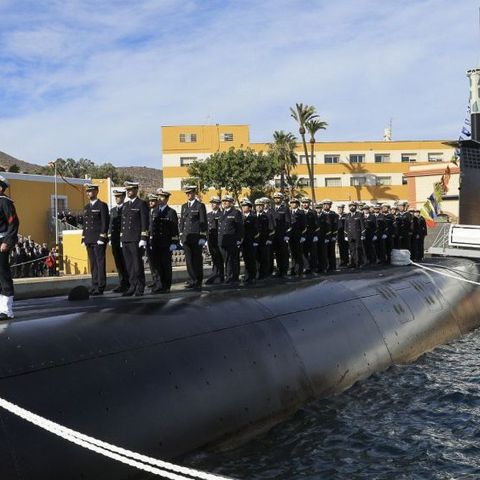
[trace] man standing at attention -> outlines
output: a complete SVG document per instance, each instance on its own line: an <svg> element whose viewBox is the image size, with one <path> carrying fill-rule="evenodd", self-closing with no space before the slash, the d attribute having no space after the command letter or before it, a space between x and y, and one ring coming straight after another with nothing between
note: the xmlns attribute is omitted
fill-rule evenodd
<svg viewBox="0 0 480 480"><path fill-rule="evenodd" d="M122 293L128 290L129 284L128 275L122 250L120 238L122 218L122 213L126 196L126 191L122 188L113 189L113 194L116 204L110 211L110 219L109 236L116 268L119 279L119 285L113 289L113 292L118 293Z"/></svg>
<svg viewBox="0 0 480 480"><path fill-rule="evenodd" d="M106 286L106 272L105 253L108 240L109 220L109 212L107 204L98 199L98 193L99 189L98 185L86 184L86 192L90 202L85 205L83 214L84 222L82 240L86 247L88 256L92 279L92 285L90 291L90 295L102 295Z"/></svg>

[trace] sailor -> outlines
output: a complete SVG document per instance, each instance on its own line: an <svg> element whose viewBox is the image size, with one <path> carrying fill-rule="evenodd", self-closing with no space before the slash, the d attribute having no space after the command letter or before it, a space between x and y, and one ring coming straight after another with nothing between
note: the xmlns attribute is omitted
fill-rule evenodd
<svg viewBox="0 0 480 480"><path fill-rule="evenodd" d="M268 260L268 270L266 274L265 278L273 274L274 264L273 241L275 237L275 219L273 210L271 207L271 200L267 197L262 197L261 199L264 203L264 212L269 220L269 236L266 242L266 253Z"/></svg>
<svg viewBox="0 0 480 480"><path fill-rule="evenodd" d="M416 209L414 211L415 216L418 220L418 238L416 238L417 246L416 250L417 254L416 259L417 262L421 262L424 257L424 240L428 233L426 221L424 217L420 215L420 210Z"/></svg>
<svg viewBox="0 0 480 480"><path fill-rule="evenodd" d="M301 200L301 206L305 214L306 220L306 226L305 241L302 245L304 265L305 266L304 271L305 274L310 274L316 271L317 267L317 247L318 237L316 236L317 226L317 214L311 207L311 200L307 197L303 197Z"/></svg>
<svg viewBox="0 0 480 480"><path fill-rule="evenodd" d="M17 216L13 200L6 196L5 192L9 185L7 179L0 175L0 320L14 319L13 309L14 287L9 262L10 253L17 243L18 237L19 220Z"/></svg>
<svg viewBox="0 0 480 480"><path fill-rule="evenodd" d="M224 195L222 198L222 214L219 220L219 224L218 241L224 264L225 274L225 284L235 284L239 282L239 273L240 269L239 254L239 250L241 246L244 234L244 229L242 213L233 207L234 199L231 195Z"/></svg>
<svg viewBox="0 0 480 480"><path fill-rule="evenodd" d="M337 213L331 210L332 201L326 198L323 202L323 211L327 216L327 224L328 228L327 233L328 242L325 243L327 256L327 272L336 271L336 250L335 250L338 232L338 224L339 218Z"/></svg>
<svg viewBox="0 0 480 480"><path fill-rule="evenodd" d="M195 197L197 192L196 186L188 186L183 190L187 196L187 202L182 205L179 224L180 238L185 254L187 270L190 280L185 284L186 288L197 288L201 287L203 279L203 248L206 242L208 224L205 204Z"/></svg>
<svg viewBox="0 0 480 480"><path fill-rule="evenodd" d="M338 223L338 234L337 236L339 249L340 261L340 266L345 267L349 264L349 255L348 242L345 241L345 221L347 214L345 211L345 204L341 203L342 204L337 205L337 212L339 216Z"/></svg>
<svg viewBox="0 0 480 480"><path fill-rule="evenodd" d="M291 268L289 274L291 276L297 276L301 277L303 273L303 256L302 245L305 240L306 229L306 219L304 211L299 208L300 202L296 197L289 200L290 208L290 222L287 231L287 235L289 238L289 244L292 261Z"/></svg>
<svg viewBox="0 0 480 480"><path fill-rule="evenodd" d="M288 272L289 262L288 237L286 233L290 220L290 212L287 206L284 202L284 194L280 192L275 192L273 196L274 206L272 210L274 221L274 231L272 249L273 255L275 259L276 269L274 276L281 277L285 276Z"/></svg>
<svg viewBox="0 0 480 480"><path fill-rule="evenodd" d="M385 228L384 235L381 237L385 236L384 242L385 256L385 263L390 265L391 259L391 252L393 248L395 235L395 231L394 224L395 218L388 204L383 204L381 210L385 223Z"/></svg>
<svg viewBox="0 0 480 480"><path fill-rule="evenodd" d="M85 205L83 213L84 221L82 236L82 241L86 246L91 273L92 283L90 290L90 295L102 295L106 286L106 269L105 254L108 241L109 219L109 210L107 204L98 199L99 186L92 184L88 184L84 186L90 202Z"/></svg>
<svg viewBox="0 0 480 480"><path fill-rule="evenodd" d="M398 213L395 218L395 232L396 236L395 240L395 248L399 249L403 249L410 250L413 224L412 226L412 216L407 210L407 205L408 205L406 201L400 201L397 205Z"/></svg>
<svg viewBox="0 0 480 480"><path fill-rule="evenodd" d="M318 239L317 246L317 256L318 260L317 273L326 273L328 266L328 246L329 240L328 233L330 228L329 225L329 219L328 212L324 211L324 206L323 202L318 202L315 207L317 215L317 226L316 235Z"/></svg>
<svg viewBox="0 0 480 480"><path fill-rule="evenodd" d="M151 274L152 281L147 286L152 289L152 294L155 291L160 289L160 281L158 269L157 270L158 259L155 258L155 253L156 253L152 247L152 241L151 243L152 233L153 215L155 214L158 203L158 196L154 193L149 193L147 197L148 204L149 210L149 238L147 242L146 252Z"/></svg>
<svg viewBox="0 0 480 480"><path fill-rule="evenodd" d="M245 273L243 279L246 284L254 283L257 275L256 252L258 245L259 235L257 214L252 210L253 204L248 198L244 198L241 203L243 217L244 233L244 237L241 246L245 269Z"/></svg>
<svg viewBox="0 0 480 480"><path fill-rule="evenodd" d="M377 231L376 222L376 218L370 211L370 205L364 204L362 211L364 218L365 232L364 236L363 245L365 256L365 264L376 264L376 259L374 243L377 239L376 229Z"/></svg>
<svg viewBox="0 0 480 480"><path fill-rule="evenodd" d="M272 228L271 219L265 212L265 203L263 198L255 199L255 207L257 219L257 226L258 234L257 242L258 244L256 252L256 259L258 263L258 278L263 279L269 277L270 267L270 258L267 243L271 237Z"/></svg>
<svg viewBox="0 0 480 480"><path fill-rule="evenodd" d="M122 250L120 238L122 218L122 213L126 196L126 190L123 188L113 188L113 194L116 204L110 211L109 237L115 264L119 279L119 285L112 292L121 293L128 290L129 286L128 274L125 263Z"/></svg>
<svg viewBox="0 0 480 480"><path fill-rule="evenodd" d="M386 248L387 230L386 219L384 215L381 211L382 207L380 203L373 204L373 214L376 220L376 240L374 241L374 245L376 257L376 264L387 264L386 255Z"/></svg>
<svg viewBox="0 0 480 480"><path fill-rule="evenodd" d="M138 198L138 192L139 186L138 182L125 181L124 185L127 193L127 200L124 205L122 213L122 226L121 233L122 251L124 256L128 274L130 286L128 290L122 293L122 296L143 296L145 287L145 277L143 257L147 246L147 240L149 236L149 210L146 202Z"/></svg>
<svg viewBox="0 0 480 480"><path fill-rule="evenodd" d="M150 245L153 261L158 277L157 283L152 289L152 293L165 293L170 291L172 282L172 253L177 249L179 241L178 218L176 211L167 204L171 195L169 191L160 188L156 190L157 198L157 204L150 217Z"/></svg>
<svg viewBox="0 0 480 480"><path fill-rule="evenodd" d="M210 254L212 263L212 273L205 282L207 284L213 284L218 278L221 284L224 282L224 268L223 261L218 244L218 226L219 218L222 212L221 209L221 199L217 196L212 196L210 199L210 204L211 210L207 215L208 229L207 234L208 246L208 250Z"/></svg>
<svg viewBox="0 0 480 480"><path fill-rule="evenodd" d="M361 213L357 211L357 204L353 201L348 204L349 212L345 220L345 240L348 241L349 246L350 260L348 267L353 268L358 268L363 266L364 258L363 242L365 239L365 230L364 217Z"/></svg>

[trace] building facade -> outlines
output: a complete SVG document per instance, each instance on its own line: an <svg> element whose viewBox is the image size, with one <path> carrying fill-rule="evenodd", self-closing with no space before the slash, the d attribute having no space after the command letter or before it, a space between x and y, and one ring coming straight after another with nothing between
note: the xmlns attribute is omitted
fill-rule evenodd
<svg viewBox="0 0 480 480"><path fill-rule="evenodd" d="M427 140L423 141L372 141L350 142L316 142L315 147L314 170L314 184L317 201L327 197L338 203L352 200L381 201L410 200L407 174L412 166L430 166L435 163L438 168L442 168L440 164L450 162L454 153L454 148L441 140ZM249 125L191 125L187 126L162 126L164 188L172 192L170 204L177 209L186 200L182 190L183 183L188 177L188 165L195 160L202 160L216 152L225 151L232 147L239 148L251 148L258 152L262 151L267 152L269 148L268 143L251 143L249 139ZM300 177L303 190L310 193L310 186L302 143L298 142L297 147L298 164L294 173ZM203 197L206 201L216 193L212 190ZM424 197L413 202L424 203Z"/></svg>

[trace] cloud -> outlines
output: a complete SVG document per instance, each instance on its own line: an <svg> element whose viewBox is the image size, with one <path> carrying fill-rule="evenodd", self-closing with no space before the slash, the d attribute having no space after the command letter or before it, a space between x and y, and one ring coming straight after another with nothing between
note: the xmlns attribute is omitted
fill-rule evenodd
<svg viewBox="0 0 480 480"><path fill-rule="evenodd" d="M330 127L321 137L326 140L361 140L381 138L383 130L392 116L395 139L455 138L464 116L468 93L465 70L475 65L477 25L474 19L478 6L471 0L456 5L446 0L401 0L393 2L378 0L345 0L341 2L268 0L243 2L152 0L96 2L92 0L48 1L39 9L36 2L0 2L0 15L5 26L0 34L0 150L40 164L58 156L87 157L97 162L112 162L119 165L161 166L160 126L165 124L220 123L250 123L253 141L268 141L274 129L295 130L295 125L289 116L289 107L298 101L315 105Z"/></svg>

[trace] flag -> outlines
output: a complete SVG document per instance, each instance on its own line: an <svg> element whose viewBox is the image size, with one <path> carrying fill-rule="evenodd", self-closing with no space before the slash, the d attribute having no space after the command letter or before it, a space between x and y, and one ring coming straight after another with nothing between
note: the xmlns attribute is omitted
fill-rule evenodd
<svg viewBox="0 0 480 480"><path fill-rule="evenodd" d="M428 199L427 203L429 204L430 209L434 208L433 209L433 210L437 216L440 211L440 206L433 193L428 197Z"/></svg>
<svg viewBox="0 0 480 480"><path fill-rule="evenodd" d="M442 191L445 193L449 191L448 186L451 175L451 171L449 166L448 165L441 179L441 185Z"/></svg>
<svg viewBox="0 0 480 480"><path fill-rule="evenodd" d="M433 194L437 203L440 204L441 200L442 202L442 197L443 193L442 186L440 182L439 182L434 185L434 190Z"/></svg>
<svg viewBox="0 0 480 480"><path fill-rule="evenodd" d="M471 132L465 127L463 127L461 131L462 134L468 137L470 137L471 136Z"/></svg>
<svg viewBox="0 0 480 480"><path fill-rule="evenodd" d="M426 201L423 207L421 208L420 213L425 220L428 227L430 228L435 227L436 223L434 219L435 215L433 211L429 201Z"/></svg>

